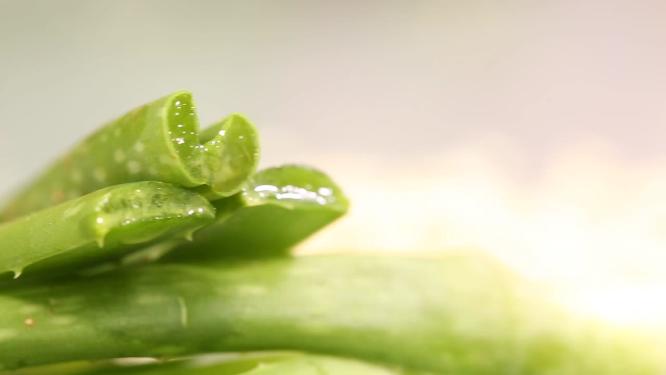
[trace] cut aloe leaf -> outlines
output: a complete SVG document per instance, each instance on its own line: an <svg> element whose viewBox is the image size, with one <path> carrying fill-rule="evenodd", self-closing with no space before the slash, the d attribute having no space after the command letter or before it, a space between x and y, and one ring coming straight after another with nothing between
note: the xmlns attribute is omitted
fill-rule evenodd
<svg viewBox="0 0 666 375"><path fill-rule="evenodd" d="M109 187L0 225L0 274L11 271L16 278L25 271L30 274L40 270L50 270L61 267L67 272L74 272L70 265L119 256L137 247L158 239L177 235L186 236L214 219L215 210L205 198L196 193L161 182L138 182Z"/></svg>
<svg viewBox="0 0 666 375"><path fill-rule="evenodd" d="M651 349L637 342L622 341L609 332L599 332L587 325L572 325L570 320L518 287L514 278L494 263L475 257L451 256L440 259L392 257L311 256L239 262L209 262L206 266L159 264L50 285L34 285L0 291L0 365L7 368L70 361L122 357L171 357L199 353L232 351L295 350L352 358L393 365L412 370L449 374L658 374L658 367L645 355Z"/></svg>
<svg viewBox="0 0 666 375"><path fill-rule="evenodd" d="M216 223L207 227L196 233L194 240L168 255L167 259L182 261L222 257L242 257L282 255L293 246L345 214L350 204L342 191L325 173L309 167L296 165L287 165L266 169L258 172L247 181L238 195L214 202L218 215Z"/></svg>
<svg viewBox="0 0 666 375"><path fill-rule="evenodd" d="M195 189L203 193L210 199L217 199L235 194L249 175L254 172L258 161L258 138L254 126L241 116L236 114L230 116L201 134L191 94L180 91L138 108L111 122L81 142L63 157L53 164L9 202L0 215L1 219L6 220L39 210L111 185L137 181L152 180L167 182L180 186Z"/></svg>

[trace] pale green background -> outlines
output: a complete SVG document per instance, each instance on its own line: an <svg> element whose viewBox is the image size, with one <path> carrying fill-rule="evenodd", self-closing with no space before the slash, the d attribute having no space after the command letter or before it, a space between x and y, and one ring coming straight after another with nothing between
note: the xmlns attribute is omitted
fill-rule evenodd
<svg viewBox="0 0 666 375"><path fill-rule="evenodd" d="M511 137L531 160L526 165L516 164L517 169L539 170L539 161L555 148L583 135L609 139L629 157L662 157L666 138L666 1L641 1L313 1L0 1L0 178L0 193L7 192L85 133L131 107L183 87L194 91L204 122L210 122L233 110L245 113L263 130L267 163L288 160L306 161L313 152L359 152L382 158L416 158L488 133Z"/></svg>

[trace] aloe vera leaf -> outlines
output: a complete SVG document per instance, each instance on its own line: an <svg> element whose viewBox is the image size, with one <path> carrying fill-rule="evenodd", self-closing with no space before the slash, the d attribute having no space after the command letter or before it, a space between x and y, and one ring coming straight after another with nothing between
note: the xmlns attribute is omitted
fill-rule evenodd
<svg viewBox="0 0 666 375"><path fill-rule="evenodd" d="M205 198L198 194L163 182L139 182L112 186L0 225L0 274L12 271L17 278L25 269L27 273L50 270L60 267L71 273L70 265L119 256L138 246L160 238L166 238L178 234L182 236L191 234L195 230L214 220L215 210Z"/></svg>
<svg viewBox="0 0 666 375"><path fill-rule="evenodd" d="M41 366L37 368L29 368L10 372L0 372L0 375L45 375L49 374L70 375L201 375L328 375L392 375L403 374L382 367L348 359L290 352L276 353L249 353L239 354L231 353L206 355L147 364L95 364L75 363L64 365Z"/></svg>
<svg viewBox="0 0 666 375"><path fill-rule="evenodd" d="M446 302L437 283L441 264L432 261L362 258L306 257L302 259L281 258L271 261L242 262L243 266L222 264L211 267L179 265L153 265L80 280L0 291L0 306L4 307L0 319L0 365L10 368L23 365L35 365L75 360L138 356L170 356L213 351L302 350L428 368L443 364L441 357L431 355L442 351L446 345L444 324L440 323Z"/></svg>
<svg viewBox="0 0 666 375"><path fill-rule="evenodd" d="M10 201L0 215L0 219L6 220L39 210L111 185L148 180L155 180L195 189L203 193L211 200L232 195L238 191L245 180L255 170L258 160L258 137L254 126L239 114L233 114L200 134L194 105L190 92L180 91L138 108L109 123L71 149L65 156L55 162Z"/></svg>
<svg viewBox="0 0 666 375"><path fill-rule="evenodd" d="M337 219L347 212L349 204L343 192L331 178L322 172L307 166L295 165L287 165L261 170L251 177L236 196L214 202L218 217L216 223L207 227L196 233L193 242L182 245L178 250L167 255L166 260L184 261L189 260L199 261L204 258L265 256L285 254L291 247Z"/></svg>
<svg viewBox="0 0 666 375"><path fill-rule="evenodd" d="M388 370L389 369L357 361L332 357L309 355L301 355L277 361L266 363L260 361L256 367L248 371L238 374L249 375L280 375L284 374L303 375L335 375L339 374L352 375L396 375L402 373ZM214 374L214 371L208 374Z"/></svg>
<svg viewBox="0 0 666 375"><path fill-rule="evenodd" d="M66 361L138 356L173 356L220 351L294 350L353 358L437 373L512 374L572 373L607 374L653 374L654 364L622 348L615 349L611 335L599 336L582 326L571 330L560 314L552 314L517 291L514 278L490 262L484 262L475 257L446 257L441 259L392 257L310 256L295 258L277 258L251 261L210 263L206 266L159 264L51 285L39 285L0 291L0 365L8 368ZM644 348L632 342L631 348L640 354Z"/></svg>

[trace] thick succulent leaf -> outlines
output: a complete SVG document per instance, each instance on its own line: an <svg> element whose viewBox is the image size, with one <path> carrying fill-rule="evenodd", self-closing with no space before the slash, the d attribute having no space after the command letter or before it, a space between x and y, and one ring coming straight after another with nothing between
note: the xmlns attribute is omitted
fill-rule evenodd
<svg viewBox="0 0 666 375"><path fill-rule="evenodd" d="M335 182L324 173L310 167L297 165L287 165L260 170L246 182L238 195L214 202L218 217L216 223L203 229L196 234L193 242L185 244L166 257L173 261L198 261L223 257L245 257L283 255L287 250L345 214L349 205L347 198Z"/></svg>
<svg viewBox="0 0 666 375"><path fill-rule="evenodd" d="M126 361L118 361L114 364L76 364L44 366L9 372L0 372L0 375L48 375L52 374L67 375L286 375L397 375L403 372L395 372L381 367L352 360L324 356L285 352L287 353L260 353L207 355L148 364L133 364Z"/></svg>
<svg viewBox="0 0 666 375"><path fill-rule="evenodd" d="M515 279L494 264L475 257L447 257L443 259L387 257L312 256L252 261L210 263L206 266L157 264L96 277L50 285L29 286L0 291L0 365L8 368L66 361L138 356L177 356L195 353L233 351L294 350L355 358L436 373L468 374L659 374L657 366L642 356L649 348L637 342L623 341L608 332L601 334L587 325L574 326L560 312L554 312L516 286Z"/></svg>
<svg viewBox="0 0 666 375"><path fill-rule="evenodd" d="M198 194L163 182L139 182L112 186L0 225L0 273L13 272L16 278L25 270L27 274L54 273L57 267L61 272L73 273L78 269L75 265L117 257L131 250L156 240L177 236L188 236L197 229L214 220L215 210L205 198Z"/></svg>
<svg viewBox="0 0 666 375"><path fill-rule="evenodd" d="M168 182L180 186L197 189L211 199L217 199L235 194L249 175L254 172L258 161L258 139L254 126L241 116L234 114L199 135L198 122L190 92L177 92L136 109L109 123L71 149L67 154L55 162L11 200L0 214L0 219L7 220L54 205L108 186L130 182L149 180Z"/></svg>

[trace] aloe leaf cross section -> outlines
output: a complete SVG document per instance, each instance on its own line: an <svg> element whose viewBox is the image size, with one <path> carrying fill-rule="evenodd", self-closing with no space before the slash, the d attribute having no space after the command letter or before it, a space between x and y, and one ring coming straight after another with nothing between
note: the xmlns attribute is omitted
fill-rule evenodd
<svg viewBox="0 0 666 375"><path fill-rule="evenodd" d="M257 132L254 126L239 114L233 114L199 134L199 126L192 97L189 92L181 91L172 94L138 108L109 123L76 145L65 155L54 163L12 199L0 213L0 220L7 220L63 202L111 185L148 180L161 181L192 189L205 195L208 199L213 200L233 195L240 189L242 184L254 171L258 162L259 149Z"/></svg>
<svg viewBox="0 0 666 375"><path fill-rule="evenodd" d="M26 270L30 273L61 268L72 274L77 268L73 264L82 264L117 257L152 241L173 236L188 237L194 231L214 220L216 210L204 197L197 193L163 182L149 181L112 186L0 225L0 273L13 272L16 278Z"/></svg>
<svg viewBox="0 0 666 375"><path fill-rule="evenodd" d="M239 193L232 197L212 202L217 210L217 221L197 232L192 242L183 244L176 250L167 255L166 260L181 262L228 257L235 258L277 256L286 255L291 248L311 235L344 215L348 211L349 203L341 188L326 174L316 169L301 165L286 165L260 170L247 181Z"/></svg>

